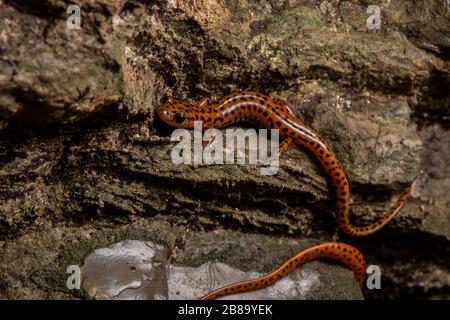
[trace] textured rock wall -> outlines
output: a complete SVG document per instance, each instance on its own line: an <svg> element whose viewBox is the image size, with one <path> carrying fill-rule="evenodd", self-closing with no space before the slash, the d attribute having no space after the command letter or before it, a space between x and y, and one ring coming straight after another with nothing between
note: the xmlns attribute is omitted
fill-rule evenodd
<svg viewBox="0 0 450 320"><path fill-rule="evenodd" d="M69 30L66 25L68 0L30 1L1 0L0 9L0 254L0 295L4 298L78 298L80 294L67 290L65 268L70 264L80 264L93 249L127 238L165 243L174 259L194 237L230 231L218 243L241 243L240 232L264 234L283 243L297 238L313 241L336 239L354 244L366 254L368 262L382 266L384 290L363 292L366 298L434 297L449 295L450 186L449 117L450 87L450 11L446 1L378 1L382 15L381 30L367 30L367 1L212 1L69 1L81 7L82 29ZM170 130L153 117L153 109L169 96L194 100L204 96L219 97L231 91L244 88L259 90L288 101L294 112L329 141L349 176L352 193L352 212L356 223L365 224L375 220L392 205L401 189L415 179L411 200L401 213L381 233L366 239L350 239L337 232L332 198L325 175L315 161L302 148L295 148L282 159L279 175L263 177L256 166L178 166L170 162ZM264 258L257 254L249 270L268 271L282 262L282 257L264 257L266 263L256 263ZM146 231L161 223L180 231L163 233ZM225 252L219 256L205 254L205 259L227 259ZM179 260L187 266L198 262ZM229 262L240 267L244 260Z"/></svg>

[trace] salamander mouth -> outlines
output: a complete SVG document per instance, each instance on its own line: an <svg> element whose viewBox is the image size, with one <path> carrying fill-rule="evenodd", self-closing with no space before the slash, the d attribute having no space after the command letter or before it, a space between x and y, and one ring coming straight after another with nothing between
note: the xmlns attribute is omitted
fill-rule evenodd
<svg viewBox="0 0 450 320"><path fill-rule="evenodd" d="M155 111L156 111L156 113L162 120L166 121L170 120L170 112L168 111L163 107L157 107Z"/></svg>

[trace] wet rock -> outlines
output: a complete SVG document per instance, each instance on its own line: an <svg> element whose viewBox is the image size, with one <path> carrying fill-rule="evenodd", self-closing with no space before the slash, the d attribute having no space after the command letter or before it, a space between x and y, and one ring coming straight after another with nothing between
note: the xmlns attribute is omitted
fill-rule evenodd
<svg viewBox="0 0 450 320"><path fill-rule="evenodd" d="M8 299L28 298L41 299L79 299L89 295L106 298L126 287L141 282L136 290L125 290L118 296L122 298L154 299L178 299L182 297L196 299L220 285L266 273L278 267L284 260L303 248L326 239L297 240L278 237L227 231L204 232L200 233L173 226L167 217L156 217L152 220L141 218L126 223L93 221L77 227L50 226L14 239L0 242L0 297ZM376 264L382 268L382 290L364 290L364 296L394 297L407 290L414 295L419 285L433 291L445 291L450 284L446 258L449 254L446 242L436 238L415 238L401 236L393 244L385 240L376 239L353 244L365 253L368 264ZM277 288L289 286L290 298L297 299L361 299L361 292L351 271L330 261L315 260L298 267L291 277L258 293L257 298L263 293L269 300L280 293ZM96 277L87 277L83 284L86 289L86 295L77 290L69 290L67 286L67 267L72 266L82 267L86 261L99 262L91 257L98 248L109 264L91 270ZM141 253L147 256L150 262L141 262ZM131 283L120 282L124 278L132 279ZM155 281L148 284L147 274ZM430 243L435 250L429 250ZM111 259L117 263L110 265ZM163 274L158 279L155 274ZM115 256L112 252L121 253ZM402 286L406 283L409 289ZM144 244L152 243L151 247ZM142 290L145 286L149 291ZM396 285L390 286L391 281Z"/></svg>
<svg viewBox="0 0 450 320"><path fill-rule="evenodd" d="M86 258L85 263L82 268L83 282L82 286L89 296L96 299L126 299L143 300L156 299L164 294L165 282L165 258L167 254L162 247L150 242L145 242L129 240L112 245L111 247L98 249Z"/></svg>
<svg viewBox="0 0 450 320"><path fill-rule="evenodd" d="M300 270L296 270L271 286L260 290L227 296L219 299L230 300L234 299L247 300L295 300L318 299L363 299L362 295L358 291L358 287L356 283L346 278L353 275L345 273L340 270L336 272L333 267L325 267L321 270L327 274L325 275L312 267L301 266ZM245 272L222 263L208 263L195 268L183 267L175 266L170 268L169 279L169 299L195 299L212 291L229 284L259 277L264 274L257 272ZM328 282L324 281L325 278L330 278L333 272L334 281ZM340 287L338 284L345 284Z"/></svg>
<svg viewBox="0 0 450 320"><path fill-rule="evenodd" d="M88 223L82 226L46 226L37 231L28 233L13 240L0 241L0 298L5 299L79 299L85 297L80 290L70 290L67 286L67 281L70 275L66 272L70 266L81 268L86 257L96 249L106 247L129 238L140 239L144 242L150 240L154 243L159 243L168 248L173 241L173 235L177 232L166 222L150 222L140 219L134 223L120 226L106 222L93 222L93 224Z"/></svg>
<svg viewBox="0 0 450 320"><path fill-rule="evenodd" d="M97 249L86 258L82 271L83 278L82 288L90 297L98 299L196 299L215 289L231 283L251 279L264 275L259 272L245 272L220 262L209 262L196 267L181 266L168 264L164 257L168 254L162 247L150 242L132 241L128 240L113 245L107 248ZM329 266L319 263L313 263L311 267L302 266L273 285L261 290L225 297L224 299L349 299L361 299L362 297L352 272L346 272L339 267Z"/></svg>

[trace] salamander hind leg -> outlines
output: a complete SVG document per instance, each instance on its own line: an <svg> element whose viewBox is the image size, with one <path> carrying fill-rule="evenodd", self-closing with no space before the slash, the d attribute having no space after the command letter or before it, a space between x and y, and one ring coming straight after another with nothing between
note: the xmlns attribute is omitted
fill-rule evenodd
<svg viewBox="0 0 450 320"><path fill-rule="evenodd" d="M282 158L281 157L293 146L294 143L294 141L292 138L288 137L281 141L280 145L279 143L278 157Z"/></svg>

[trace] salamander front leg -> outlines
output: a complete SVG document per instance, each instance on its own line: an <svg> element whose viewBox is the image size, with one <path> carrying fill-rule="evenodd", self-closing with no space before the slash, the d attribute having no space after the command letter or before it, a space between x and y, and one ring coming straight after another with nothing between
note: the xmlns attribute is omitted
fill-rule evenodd
<svg viewBox="0 0 450 320"><path fill-rule="evenodd" d="M270 162L275 161L276 158L277 160L277 161L292 147L293 143L294 142L292 138L288 137L286 138L280 142L278 150L278 152L273 152L273 153L270 158Z"/></svg>
<svg viewBox="0 0 450 320"><path fill-rule="evenodd" d="M294 142L292 138L288 137L281 141L281 143L279 145L278 157L280 157L281 158L292 146Z"/></svg>

